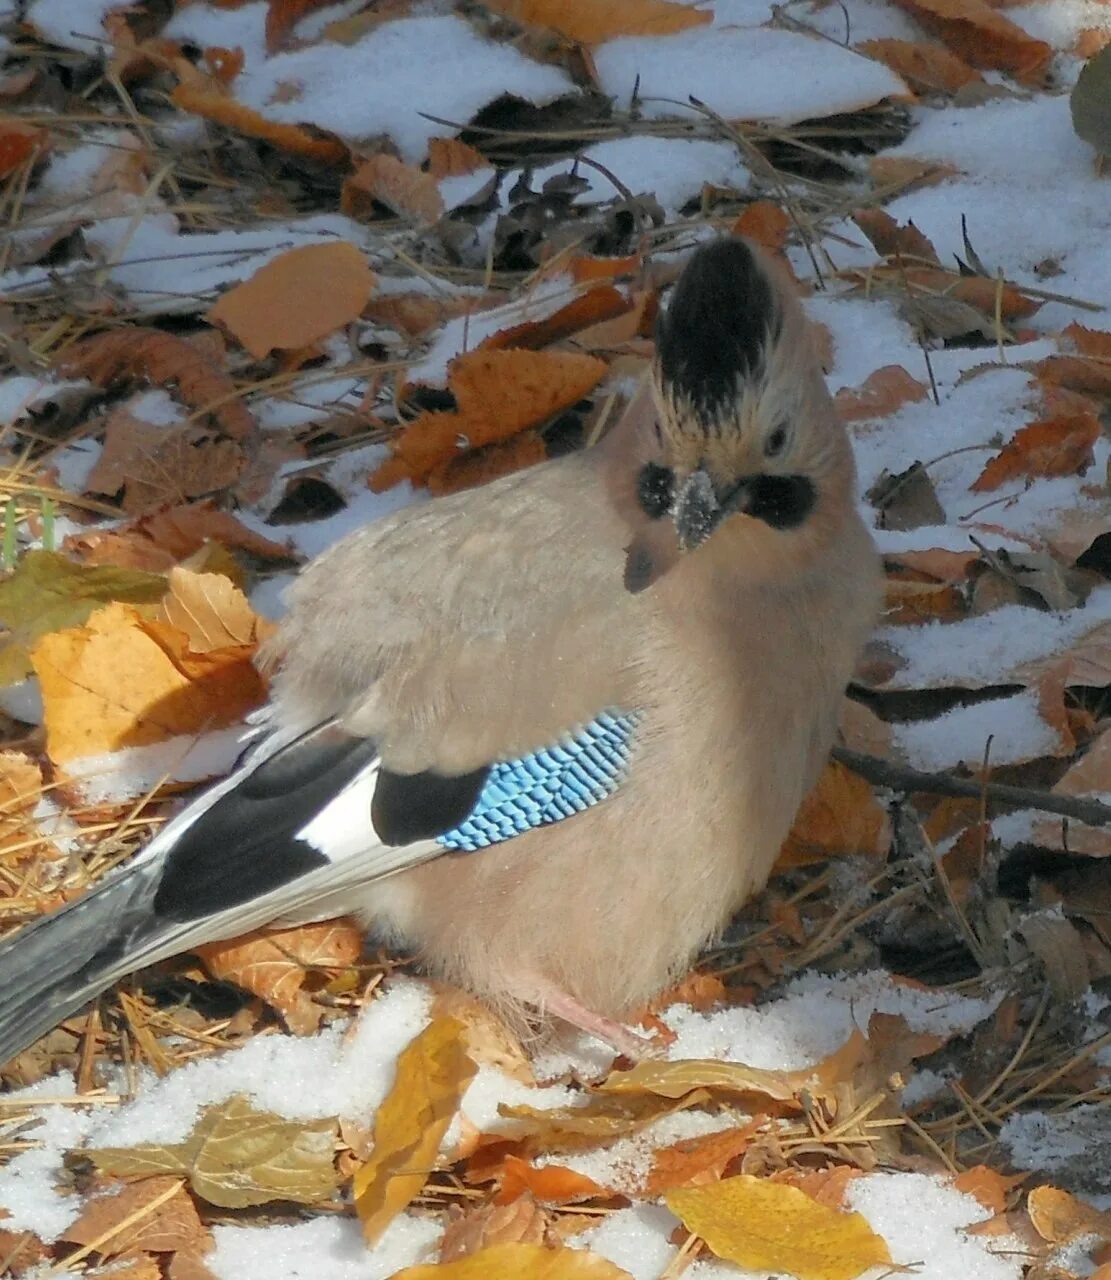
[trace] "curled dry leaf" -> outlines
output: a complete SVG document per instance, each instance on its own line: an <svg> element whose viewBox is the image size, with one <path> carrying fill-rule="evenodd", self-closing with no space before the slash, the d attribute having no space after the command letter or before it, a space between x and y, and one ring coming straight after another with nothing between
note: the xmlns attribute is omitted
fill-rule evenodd
<svg viewBox="0 0 1111 1280"><path fill-rule="evenodd" d="M347 920L330 920L292 928L257 931L231 941L210 943L196 948L196 953L214 977L231 982L258 996L280 1013L291 1031L300 1036L318 1031L324 1010L304 987L313 974L352 967L359 959L362 948L362 932Z"/></svg>
<svg viewBox="0 0 1111 1280"><path fill-rule="evenodd" d="M355 1174L352 1194L367 1243L374 1245L391 1222L421 1191L434 1167L440 1145L478 1068L465 1049L463 1026L451 1017L436 1018L407 1046L398 1059L394 1084L376 1113L372 1156Z"/></svg>
<svg viewBox="0 0 1111 1280"><path fill-rule="evenodd" d="M1052 46L1031 36L996 10L985 0L895 0L899 7L908 12L926 28L934 32L956 53L974 67L1008 72L1024 83L1038 85L1042 83L1053 54Z"/></svg>
<svg viewBox="0 0 1111 1280"><path fill-rule="evenodd" d="M587 1176L564 1166L553 1164L536 1166L524 1159L511 1154L506 1156L502 1169L500 1186L495 1198L497 1205L510 1204L527 1194L536 1201L548 1204L566 1204L610 1196L611 1192Z"/></svg>
<svg viewBox="0 0 1111 1280"><path fill-rule="evenodd" d="M729 1165L747 1149L761 1125L758 1120L743 1127L726 1129L673 1143L654 1152L652 1165L638 1193L649 1198L659 1197L676 1188L719 1181Z"/></svg>
<svg viewBox="0 0 1111 1280"><path fill-rule="evenodd" d="M234 440L247 440L255 436L256 426L253 416L238 396L234 382L214 361L201 345L159 330L130 326L118 330L106 331L68 347L56 366L66 377L88 379L101 387L109 387L140 378L156 386L175 386L182 401L193 411L208 413L226 436Z"/></svg>
<svg viewBox="0 0 1111 1280"><path fill-rule="evenodd" d="M1034 422L1019 430L995 458L991 459L971 487L974 492L990 492L1011 481L1083 474L1093 462L1093 447L1101 434L1100 418L1090 411Z"/></svg>
<svg viewBox="0 0 1111 1280"><path fill-rule="evenodd" d="M713 13L664 0L610 0L604 5L592 0L488 0L487 7L523 25L549 28L577 44L594 45L623 36L665 35L710 23Z"/></svg>
<svg viewBox="0 0 1111 1280"><path fill-rule="evenodd" d="M438 465L458 457L462 450L503 441L571 406L587 395L605 374L607 365L595 357L568 353L481 349L458 356L449 369L449 385L458 405L455 411L426 412L409 424L393 442L397 465L388 462L371 476L371 487L379 491L406 477L423 482Z"/></svg>
<svg viewBox="0 0 1111 1280"><path fill-rule="evenodd" d="M953 1178L953 1187L974 1197L984 1207L997 1214L1001 1213L1006 1209L1008 1200L1013 1190L1026 1180L1028 1175L1022 1174L1007 1176L987 1166L979 1165L968 1169Z"/></svg>
<svg viewBox="0 0 1111 1280"><path fill-rule="evenodd" d="M408 1267L394 1273L390 1280L633 1280L629 1273L599 1255L572 1248L548 1248L542 1245L529 1243L504 1243L494 1245L469 1256L449 1262Z"/></svg>
<svg viewBox="0 0 1111 1280"><path fill-rule="evenodd" d="M746 206L731 228L733 234L746 236L770 252L776 254L783 254L792 224L789 216L780 205L768 200L758 200Z"/></svg>
<svg viewBox="0 0 1111 1280"><path fill-rule="evenodd" d="M910 222L902 227L883 209L871 208L857 211L853 216L853 221L864 234L880 256L938 263L938 254L929 239Z"/></svg>
<svg viewBox="0 0 1111 1280"><path fill-rule="evenodd" d="M873 1232L861 1214L840 1212L819 1203L797 1188L742 1175L710 1185L675 1189L666 1195L665 1202L691 1232L702 1237L717 1256L750 1270L786 1272L803 1280L852 1280L873 1266L890 1264L892 1260L884 1240Z"/></svg>
<svg viewBox="0 0 1111 1280"><path fill-rule="evenodd" d="M896 39L870 39L855 44L856 51L883 63L903 78L917 92L939 92L954 94L966 85L984 82L980 74L954 53L937 43Z"/></svg>
<svg viewBox="0 0 1111 1280"><path fill-rule="evenodd" d="M366 219L372 215L375 201L384 206L400 217L407 218L420 225L433 225L446 212L436 177L385 153L379 153L361 162L353 173L344 180L341 197L341 211L352 217Z"/></svg>
<svg viewBox="0 0 1111 1280"><path fill-rule="evenodd" d="M261 267L249 279L227 291L208 312L208 320L229 330L255 358L265 358L273 349L294 350L312 345L357 318L371 295L375 279L363 254L352 244L340 240L290 249Z"/></svg>
<svg viewBox="0 0 1111 1280"><path fill-rule="evenodd" d="M773 1174L769 1180L775 1183L795 1187L818 1203L834 1210L845 1209L845 1194L850 1183L865 1175L862 1170L846 1165L836 1165L825 1169L788 1168Z"/></svg>
<svg viewBox="0 0 1111 1280"><path fill-rule="evenodd" d="M201 655L241 647L254 649L275 631L274 624L254 613L242 592L223 575L198 573L176 566L169 574L169 588L155 616L186 635L191 653Z"/></svg>
<svg viewBox="0 0 1111 1280"><path fill-rule="evenodd" d="M169 1173L186 1177L194 1192L209 1203L236 1210L277 1200L316 1205L331 1198L337 1184L333 1155L339 1127L334 1119L290 1121L281 1116L254 1109L246 1095L235 1095L203 1111L190 1136L180 1143L82 1149L76 1157L90 1161L101 1171L130 1179Z"/></svg>
<svg viewBox="0 0 1111 1280"><path fill-rule="evenodd" d="M917 380L901 365L888 365L876 370L856 389L843 388L837 392L833 400L839 415L845 423L887 416L907 404L924 400L928 393L926 386Z"/></svg>
<svg viewBox="0 0 1111 1280"><path fill-rule="evenodd" d="M586 329L630 312L635 303L612 285L602 284L583 293L550 315L540 320L526 322L497 332L482 342L482 349L516 349L539 350Z"/></svg>
<svg viewBox="0 0 1111 1280"><path fill-rule="evenodd" d="M2 117L0 121L0 178L4 178L35 155L45 153L49 145L49 136L46 130L12 117Z"/></svg>
<svg viewBox="0 0 1111 1280"><path fill-rule="evenodd" d="M328 165L340 164L347 159L348 151L345 145L334 137L312 132L302 127L268 120L264 115L240 103L217 84L191 79L178 84L171 95L173 105L251 137L257 138L305 159Z"/></svg>
<svg viewBox="0 0 1111 1280"><path fill-rule="evenodd" d="M806 865L835 856L882 856L888 849L890 833L886 811L876 798L870 784L838 762L830 761L825 767L815 787L806 798L777 860L777 868Z"/></svg>
<svg viewBox="0 0 1111 1280"><path fill-rule="evenodd" d="M529 1194L525 1193L508 1204L485 1203L456 1217L447 1224L441 1243L439 1256L441 1263L455 1261L496 1245L509 1243L541 1245L546 1243L549 1234L547 1220L543 1211Z"/></svg>
<svg viewBox="0 0 1111 1280"><path fill-rule="evenodd" d="M157 1176L88 1200L77 1220L66 1229L60 1239L78 1246L86 1246L98 1241L96 1252L103 1260L139 1251L150 1253L190 1252L195 1254L207 1252L213 1243L211 1234L201 1221L194 1203L178 1177ZM125 1225L126 1220L133 1217L137 1220Z"/></svg>
<svg viewBox="0 0 1111 1280"><path fill-rule="evenodd" d="M1111 1241L1111 1213L1099 1210L1062 1189L1050 1186L1042 1186L1031 1190L1027 1200L1027 1212L1031 1222L1040 1237L1051 1244L1065 1244L1081 1236L1094 1235L1105 1241Z"/></svg>
<svg viewBox="0 0 1111 1280"><path fill-rule="evenodd" d="M538 431L523 431L510 440L492 444L440 462L428 474L424 482L432 495L444 495L485 484L500 476L510 474L543 461L549 456L546 444ZM409 478L409 473L406 469L400 478Z"/></svg>

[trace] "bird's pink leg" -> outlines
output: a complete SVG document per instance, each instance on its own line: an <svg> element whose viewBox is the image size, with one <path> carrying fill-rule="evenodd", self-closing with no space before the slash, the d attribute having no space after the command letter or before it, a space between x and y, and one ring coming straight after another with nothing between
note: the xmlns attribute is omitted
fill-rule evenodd
<svg viewBox="0 0 1111 1280"><path fill-rule="evenodd" d="M594 1012L548 980L534 975L523 975L515 985L515 995L520 999L564 1021L613 1048L616 1052L636 1061L659 1056L660 1050L652 1041L634 1032L619 1022Z"/></svg>

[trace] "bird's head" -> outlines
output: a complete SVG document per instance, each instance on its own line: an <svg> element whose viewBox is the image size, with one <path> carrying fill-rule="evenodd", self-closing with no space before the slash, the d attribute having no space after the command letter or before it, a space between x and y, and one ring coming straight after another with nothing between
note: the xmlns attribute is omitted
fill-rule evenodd
<svg viewBox="0 0 1111 1280"><path fill-rule="evenodd" d="M688 262L659 321L652 381L653 411L640 426L633 503L638 531L629 550L625 584L633 591L649 586L678 559L720 539L720 530L745 530L747 544L755 537L774 560L776 551L792 546L797 553L816 540L830 513L851 504L853 478L851 454L842 426L836 421L812 344L808 323L779 268L741 239L721 239L699 249Z"/></svg>

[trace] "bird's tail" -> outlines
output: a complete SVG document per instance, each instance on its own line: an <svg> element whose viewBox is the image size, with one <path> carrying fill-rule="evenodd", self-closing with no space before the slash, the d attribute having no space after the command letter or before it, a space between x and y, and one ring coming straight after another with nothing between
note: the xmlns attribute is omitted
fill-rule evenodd
<svg viewBox="0 0 1111 1280"><path fill-rule="evenodd" d="M27 1045L76 1012L126 973L157 958L159 938L152 936L151 904L158 884L160 865L147 863L111 877L78 900L22 930L0 946L0 1063L5 1063Z"/></svg>

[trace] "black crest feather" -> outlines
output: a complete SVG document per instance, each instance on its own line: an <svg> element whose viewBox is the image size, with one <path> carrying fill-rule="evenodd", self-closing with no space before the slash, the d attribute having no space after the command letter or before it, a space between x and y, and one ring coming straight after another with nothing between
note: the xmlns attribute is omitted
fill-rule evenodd
<svg viewBox="0 0 1111 1280"><path fill-rule="evenodd" d="M737 239L721 239L699 249L690 259L674 289L669 307L661 315L657 329L657 352L664 388L670 393L689 400L699 414L711 419L737 394L738 381L756 375L764 364L766 347L781 331L782 317L772 285L748 245Z"/></svg>

